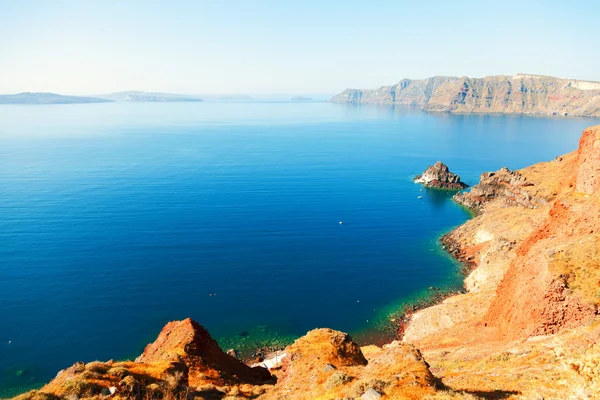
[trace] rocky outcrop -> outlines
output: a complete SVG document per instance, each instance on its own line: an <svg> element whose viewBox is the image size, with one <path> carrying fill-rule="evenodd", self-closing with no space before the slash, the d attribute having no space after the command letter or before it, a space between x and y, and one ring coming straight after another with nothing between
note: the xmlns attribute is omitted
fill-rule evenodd
<svg viewBox="0 0 600 400"><path fill-rule="evenodd" d="M348 334L330 329L318 329L311 331L288 347L282 361L272 372L277 375L277 384L266 369L259 367L251 368L223 352L205 329L194 321L187 319L168 323L162 330L156 341L148 345L137 361L78 363L58 373L57 377L39 391L33 391L20 396L18 400L80 398L94 398L135 399L146 398L242 399L257 398L269 400L303 400L345 398L421 399L437 394L436 381L420 352L411 345L395 342L382 347L370 346L361 349Z"/></svg>
<svg viewBox="0 0 600 400"><path fill-rule="evenodd" d="M492 201L497 201L507 206L519 205L528 208L534 208L541 204L548 205L548 200L538 196L533 196L525 188L536 185L533 182L527 181L527 178L518 172L509 170L508 168L503 168L495 172L489 172L483 173L480 177L480 182L474 186L467 192L457 193L454 197L455 201L471 209L476 213L481 213L485 205Z"/></svg>
<svg viewBox="0 0 600 400"><path fill-rule="evenodd" d="M371 346L361 349L347 334L329 329L316 329L299 339L285 350L288 356L284 361L284 367L278 374L278 384L260 399L270 400L355 399L368 398L372 396L378 396L384 399L421 399L436 393L435 380L420 352L412 346L397 342L381 347Z"/></svg>
<svg viewBox="0 0 600 400"><path fill-rule="evenodd" d="M270 380L271 376L267 369L260 367L251 368L222 351L215 340L211 338L207 330L196 322L188 318L182 321L176 321L170 322L163 328L156 341L147 346L141 356L136 359L137 362L148 363L163 361L169 361L184 364L189 370L189 384L193 386L209 377L222 382L264 383Z"/></svg>
<svg viewBox="0 0 600 400"><path fill-rule="evenodd" d="M459 190L468 187L468 185L461 181L459 176L450 172L447 166L438 160L434 165L427 168L422 175L417 175L414 179L414 183L421 183L428 187L453 190Z"/></svg>
<svg viewBox="0 0 600 400"><path fill-rule="evenodd" d="M424 111L463 113L502 113L544 115L600 116L600 83L527 74L518 74L514 76L491 76L483 78L455 77L435 77L422 80L402 80L398 84L371 90L348 89L330 100L335 103L407 105L420 106Z"/></svg>
<svg viewBox="0 0 600 400"><path fill-rule="evenodd" d="M203 327L190 319L169 322L162 330L155 342L148 345L141 356L134 361L77 363L71 367L59 372L56 378L38 391L31 392L18 397L23 400L46 397L50 398L96 398L109 395L117 399L162 398L222 398L228 395L238 395L242 398L253 398L265 392L275 381L267 369L260 367L252 368L223 352Z"/></svg>

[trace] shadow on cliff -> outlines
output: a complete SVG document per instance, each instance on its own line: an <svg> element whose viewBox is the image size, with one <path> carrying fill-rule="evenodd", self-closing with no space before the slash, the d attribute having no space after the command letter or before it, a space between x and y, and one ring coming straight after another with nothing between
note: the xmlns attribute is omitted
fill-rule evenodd
<svg viewBox="0 0 600 400"><path fill-rule="evenodd" d="M438 390L468 394L474 396L478 398L489 400L501 400L511 398L512 396L521 395L521 391L507 390L493 390L489 391L469 390L456 390L449 386L443 383L443 382L440 378L436 377L435 387Z"/></svg>

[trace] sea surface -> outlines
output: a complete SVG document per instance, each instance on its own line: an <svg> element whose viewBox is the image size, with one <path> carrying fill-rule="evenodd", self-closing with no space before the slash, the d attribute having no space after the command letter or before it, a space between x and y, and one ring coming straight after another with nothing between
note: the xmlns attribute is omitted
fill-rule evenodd
<svg viewBox="0 0 600 400"><path fill-rule="evenodd" d="M207 102L203 103L129 103L0 107L0 398L41 384L76 361L135 358L168 321L190 317L204 325L223 346L248 350L258 346L284 344L314 328L327 327L350 332L362 341L378 340L394 331L390 320L402 305L429 296L431 286L449 290L461 289L459 266L439 248L438 237L471 216L451 200L452 192L424 189L411 179L439 159L468 183L475 184L480 173L506 166L514 170L574 150L583 129L600 121L580 118L429 114L412 108L356 107L318 102Z"/></svg>

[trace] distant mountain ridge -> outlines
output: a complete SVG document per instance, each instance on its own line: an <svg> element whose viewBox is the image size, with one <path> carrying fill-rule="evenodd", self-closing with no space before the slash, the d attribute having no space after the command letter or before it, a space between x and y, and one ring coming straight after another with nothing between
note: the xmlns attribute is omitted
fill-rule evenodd
<svg viewBox="0 0 600 400"><path fill-rule="evenodd" d="M123 91L125 92L120 92L101 95L97 95L97 97L111 101L120 102L202 102L203 100L199 96L178 94L153 92L135 91Z"/></svg>
<svg viewBox="0 0 600 400"><path fill-rule="evenodd" d="M70 104L93 103L97 103L112 102L110 100L94 97L70 96L61 95L53 93L41 93L23 92L23 93L8 95L0 95L0 104Z"/></svg>
<svg viewBox="0 0 600 400"><path fill-rule="evenodd" d="M585 81L526 74L518 74L514 76L490 76L483 78L455 77L438 76L421 80L404 79L394 85L365 90L348 89L329 100L334 103L403 105L418 106L427 111L461 113L493 113L550 115L600 116L600 82Z"/></svg>

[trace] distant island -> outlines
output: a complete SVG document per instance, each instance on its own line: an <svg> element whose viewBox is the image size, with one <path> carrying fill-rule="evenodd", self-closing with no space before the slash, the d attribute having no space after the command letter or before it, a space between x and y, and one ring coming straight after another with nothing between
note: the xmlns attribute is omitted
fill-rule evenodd
<svg viewBox="0 0 600 400"><path fill-rule="evenodd" d="M23 92L23 93L8 95L0 95L0 104L70 104L93 103L100 103L111 102L111 100L101 98L93 97L69 96L61 95L53 93L39 93Z"/></svg>
<svg viewBox="0 0 600 400"><path fill-rule="evenodd" d="M160 93L137 91L123 91L125 92L120 92L102 95L97 95L96 97L110 101L119 102L202 102L203 100L197 96L166 93Z"/></svg>
<svg viewBox="0 0 600 400"><path fill-rule="evenodd" d="M205 99L216 100L226 100L241 101L254 100L254 98L248 95L238 94L230 94L228 95L205 95L201 96Z"/></svg>
<svg viewBox="0 0 600 400"><path fill-rule="evenodd" d="M425 111L460 113L493 113L547 115L600 116L600 82L585 81L526 74L518 74L514 76L490 76L483 78L455 77L439 76L421 80L404 79L394 85L381 87L377 89L348 89L332 98L329 102L338 103L403 105L420 107Z"/></svg>
<svg viewBox="0 0 600 400"><path fill-rule="evenodd" d="M310 97L298 96L294 96L289 99L292 101L311 101L314 100Z"/></svg>

